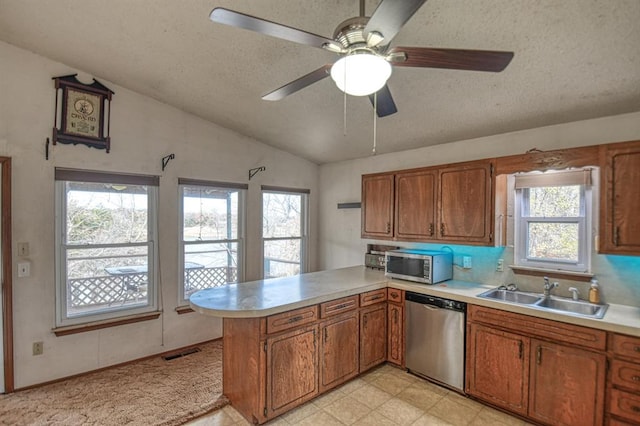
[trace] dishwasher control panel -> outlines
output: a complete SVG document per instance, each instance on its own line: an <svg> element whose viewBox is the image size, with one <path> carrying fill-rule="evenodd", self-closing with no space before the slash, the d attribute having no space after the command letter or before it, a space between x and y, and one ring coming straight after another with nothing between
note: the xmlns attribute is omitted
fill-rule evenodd
<svg viewBox="0 0 640 426"><path fill-rule="evenodd" d="M434 306L444 309L448 309L461 312L466 312L466 303L438 297L406 291L405 294L405 300L427 305Z"/></svg>

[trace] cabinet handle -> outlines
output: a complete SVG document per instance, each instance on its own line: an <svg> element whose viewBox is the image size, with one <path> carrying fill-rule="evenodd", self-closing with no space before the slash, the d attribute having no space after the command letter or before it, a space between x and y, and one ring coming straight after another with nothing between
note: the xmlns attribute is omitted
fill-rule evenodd
<svg viewBox="0 0 640 426"><path fill-rule="evenodd" d="M518 343L519 347L519 354L518 358L521 359L523 358L523 342L521 339Z"/></svg>
<svg viewBox="0 0 640 426"><path fill-rule="evenodd" d="M432 222L429 226L429 234L430 236L434 236L434 232L435 232L434 228L434 224Z"/></svg>
<svg viewBox="0 0 640 426"><path fill-rule="evenodd" d="M441 237L444 237L445 235L445 227L444 223L441 223L440 226L440 233Z"/></svg>
<svg viewBox="0 0 640 426"><path fill-rule="evenodd" d="M631 405L631 410L635 412L640 412L640 407L638 406L634 406L636 405L632 406Z"/></svg>
<svg viewBox="0 0 640 426"><path fill-rule="evenodd" d="M324 328L324 342L326 343L328 339L328 335L327 328Z"/></svg>
<svg viewBox="0 0 640 426"><path fill-rule="evenodd" d="M367 321L368 315L366 314L364 315L363 316L363 326L366 327L367 325Z"/></svg>
<svg viewBox="0 0 640 426"><path fill-rule="evenodd" d="M634 351L636 352L640 352L640 346L634 346Z"/></svg>
<svg viewBox="0 0 640 426"><path fill-rule="evenodd" d="M640 381L640 376L635 375L631 377L631 380L636 382Z"/></svg>
<svg viewBox="0 0 640 426"><path fill-rule="evenodd" d="M400 296L396 293L390 293L390 297L393 299L396 299Z"/></svg>
<svg viewBox="0 0 640 426"><path fill-rule="evenodd" d="M386 227L386 232L389 233L391 229L390 224L390 222L387 222Z"/></svg>
<svg viewBox="0 0 640 426"><path fill-rule="evenodd" d="M618 246L619 237L619 233L620 227L618 226L616 226L614 230L613 240L614 246Z"/></svg>
<svg viewBox="0 0 640 426"><path fill-rule="evenodd" d="M398 320L399 312L396 308L396 310L394 310L394 323L397 324L398 324Z"/></svg>
<svg viewBox="0 0 640 426"><path fill-rule="evenodd" d="M288 323L292 323L297 322L303 319L303 317L301 316L295 316L297 317L293 317L288 320Z"/></svg>
<svg viewBox="0 0 640 426"><path fill-rule="evenodd" d="M538 366L539 365L541 365L541 353L542 351L541 346L538 346L537 349L537 353L536 358Z"/></svg>
<svg viewBox="0 0 640 426"><path fill-rule="evenodd" d="M344 304L340 304L335 307L336 310L342 309L347 307L349 305L346 303L342 303Z"/></svg>

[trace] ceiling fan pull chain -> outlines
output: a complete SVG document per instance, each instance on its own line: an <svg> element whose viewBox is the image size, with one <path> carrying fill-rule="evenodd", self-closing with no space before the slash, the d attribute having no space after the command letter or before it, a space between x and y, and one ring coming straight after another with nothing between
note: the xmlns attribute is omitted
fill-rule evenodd
<svg viewBox="0 0 640 426"><path fill-rule="evenodd" d="M374 94L374 98L373 119L374 117L373 124L373 146L372 155L376 155L377 135L377 92L375 92Z"/></svg>

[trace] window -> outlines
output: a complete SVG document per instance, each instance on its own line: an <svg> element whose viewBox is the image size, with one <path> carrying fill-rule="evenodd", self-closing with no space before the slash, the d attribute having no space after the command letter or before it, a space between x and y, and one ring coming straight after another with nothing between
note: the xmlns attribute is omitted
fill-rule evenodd
<svg viewBox="0 0 640 426"><path fill-rule="evenodd" d="M183 304L187 303L191 294L198 290L242 281L244 244L244 208L247 185L199 181L188 179L179 179L181 202L181 223L180 230L181 252L180 272L181 282L180 299Z"/></svg>
<svg viewBox="0 0 640 426"><path fill-rule="evenodd" d="M274 188L262 186L263 210L263 264L264 278L280 277L296 275L306 271L305 259L307 240L307 216L308 190L294 190Z"/></svg>
<svg viewBox="0 0 640 426"><path fill-rule="evenodd" d="M515 257L515 265L536 267L548 269L581 272L589 272L590 266L592 206L591 170L578 170L574 171L553 172L517 175L515 179L516 196Z"/></svg>
<svg viewBox="0 0 640 426"><path fill-rule="evenodd" d="M156 237L156 214L158 177L150 176L115 174L64 169L56 169L56 285L57 289L56 326L62 326L157 310L156 269L157 242Z"/></svg>

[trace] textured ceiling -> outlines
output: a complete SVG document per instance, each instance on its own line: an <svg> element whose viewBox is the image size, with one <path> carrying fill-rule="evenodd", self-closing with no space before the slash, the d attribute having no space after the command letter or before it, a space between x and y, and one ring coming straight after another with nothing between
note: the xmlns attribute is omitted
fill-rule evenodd
<svg viewBox="0 0 640 426"><path fill-rule="evenodd" d="M261 101L262 95L335 59L333 53L214 23L207 18L212 8L221 6L331 38L338 23L358 14L358 0L208 0L0 0L0 40L16 45L169 104L236 131L318 163L370 156L373 138L373 113L368 98L347 98L345 135L343 97L329 77L278 102ZM640 0L428 0L394 39L391 45L514 51L514 59L503 73L490 73L434 69L395 68L388 84L400 112L377 121L379 154L559 123L640 110ZM365 5L369 16L379 2L370 0ZM112 106L117 109L117 95Z"/></svg>

